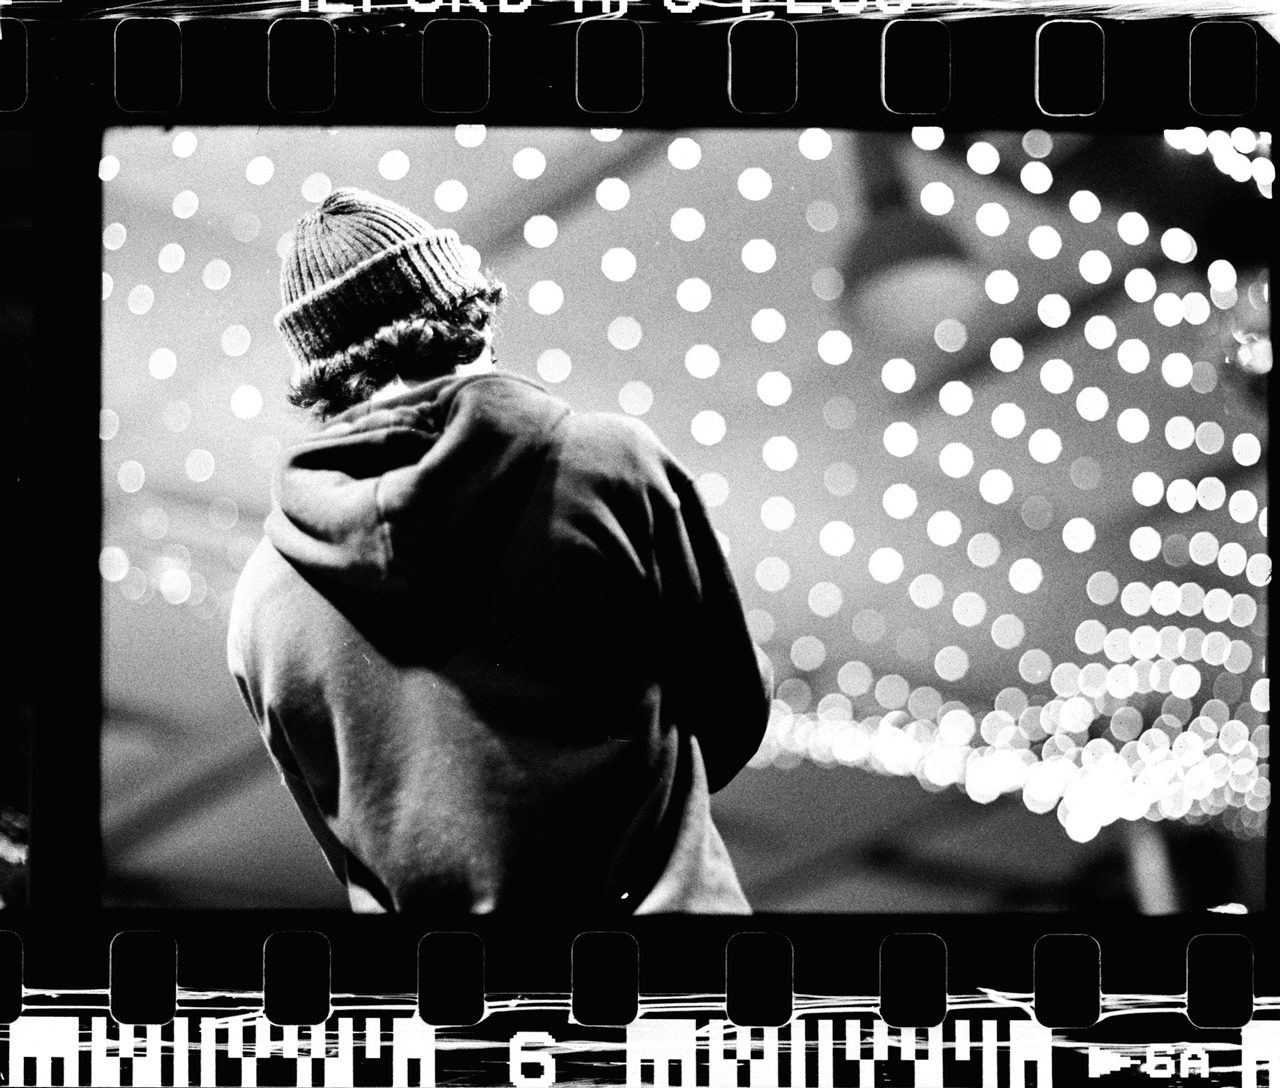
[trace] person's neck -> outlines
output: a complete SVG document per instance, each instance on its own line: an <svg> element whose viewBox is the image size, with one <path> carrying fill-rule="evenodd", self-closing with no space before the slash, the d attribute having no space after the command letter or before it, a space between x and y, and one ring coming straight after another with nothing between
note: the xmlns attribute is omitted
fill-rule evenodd
<svg viewBox="0 0 1280 1088"><path fill-rule="evenodd" d="M486 347L483 352L472 361L456 366L453 373L457 376L470 376L492 372L497 368L490 349ZM373 393L369 400L377 402L396 396L424 383L420 381L406 382L401 377L396 377Z"/></svg>

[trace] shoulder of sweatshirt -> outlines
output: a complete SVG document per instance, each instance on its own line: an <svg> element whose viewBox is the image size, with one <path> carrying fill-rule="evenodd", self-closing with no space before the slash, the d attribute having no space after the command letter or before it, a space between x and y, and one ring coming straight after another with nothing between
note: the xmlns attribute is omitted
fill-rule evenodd
<svg viewBox="0 0 1280 1088"><path fill-rule="evenodd" d="M282 615L281 610L274 607L283 597L295 591L301 579L293 567L264 535L250 556L236 584L230 613L227 640L227 664L233 674L244 675L249 646L250 633L269 617Z"/></svg>
<svg viewBox="0 0 1280 1088"><path fill-rule="evenodd" d="M674 482L688 475L646 423L632 417L604 412L579 412L566 417L559 429L561 462L594 477L618 483L656 487L678 505Z"/></svg>

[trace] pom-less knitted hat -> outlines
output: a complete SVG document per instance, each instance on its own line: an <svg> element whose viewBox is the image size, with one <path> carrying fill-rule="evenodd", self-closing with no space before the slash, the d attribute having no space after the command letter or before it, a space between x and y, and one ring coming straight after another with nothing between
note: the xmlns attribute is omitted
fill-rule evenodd
<svg viewBox="0 0 1280 1088"><path fill-rule="evenodd" d="M297 223L281 268L282 309L275 318L276 325L301 367L335 355L369 339L391 322L451 308L484 289L487 280L467 266L456 231L438 229L406 208L355 187L337 189Z"/></svg>

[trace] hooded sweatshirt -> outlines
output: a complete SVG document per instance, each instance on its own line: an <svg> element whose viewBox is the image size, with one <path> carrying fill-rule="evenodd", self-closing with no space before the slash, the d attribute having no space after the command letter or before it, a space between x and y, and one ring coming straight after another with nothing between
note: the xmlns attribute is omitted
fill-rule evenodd
<svg viewBox="0 0 1280 1088"><path fill-rule="evenodd" d="M273 510L236 589L228 642L229 667L302 814L358 911L747 912L747 904L709 809L709 793L725 785L755 752L766 726L769 692L724 555L690 477L642 423L620 416L578 412L523 378L497 372L433 380L387 400L358 405L288 452L273 481Z"/></svg>

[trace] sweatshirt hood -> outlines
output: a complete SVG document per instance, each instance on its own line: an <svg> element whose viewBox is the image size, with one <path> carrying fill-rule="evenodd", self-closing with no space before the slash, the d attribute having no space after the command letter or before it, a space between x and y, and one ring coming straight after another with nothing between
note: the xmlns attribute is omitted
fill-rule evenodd
<svg viewBox="0 0 1280 1088"><path fill-rule="evenodd" d="M273 507L265 526L269 540L301 573L376 592L422 589L502 548L529 500L552 443L552 432L571 410L528 379L498 372L436 379L380 402L360 404L332 420L322 431L288 450L273 479Z"/></svg>

